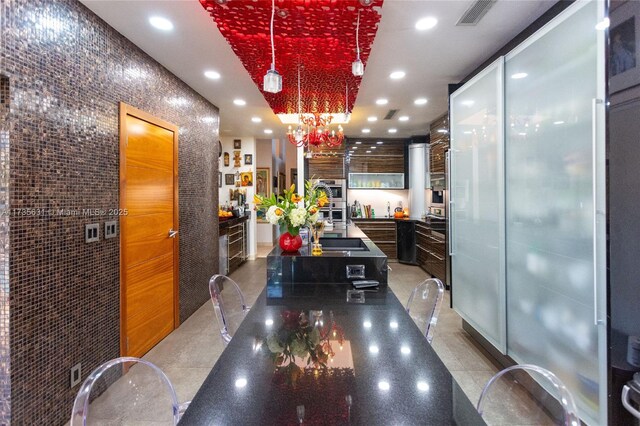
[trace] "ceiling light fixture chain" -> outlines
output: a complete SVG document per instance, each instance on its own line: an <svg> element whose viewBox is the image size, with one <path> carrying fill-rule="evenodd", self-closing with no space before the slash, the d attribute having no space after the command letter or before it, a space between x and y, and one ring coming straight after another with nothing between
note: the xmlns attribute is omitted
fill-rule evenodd
<svg viewBox="0 0 640 426"><path fill-rule="evenodd" d="M282 76L276 71L275 66L275 57L274 34L275 3L275 0L272 0L272 7L270 25L270 31L271 51L272 55L271 68L269 69L264 77L263 84L263 88L265 92L274 93L279 93L282 89Z"/></svg>
<svg viewBox="0 0 640 426"><path fill-rule="evenodd" d="M359 36L360 14L360 10L358 10L356 29L356 55L357 53L356 60L352 64L352 74L355 76L362 76L364 73L364 65L360 59Z"/></svg>

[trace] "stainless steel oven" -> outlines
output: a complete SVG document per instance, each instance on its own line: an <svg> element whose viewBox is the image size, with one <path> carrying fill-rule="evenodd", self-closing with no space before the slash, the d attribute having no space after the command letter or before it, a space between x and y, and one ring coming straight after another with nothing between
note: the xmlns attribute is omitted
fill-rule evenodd
<svg viewBox="0 0 640 426"><path fill-rule="evenodd" d="M330 189L332 193L332 197L333 201L337 202L346 201L346 181L343 179L320 179L319 181L327 185Z"/></svg>
<svg viewBox="0 0 640 426"><path fill-rule="evenodd" d="M346 222L346 202L333 202L332 207L326 206L320 209L320 212L323 214L323 218L327 219L331 216L333 223L342 223Z"/></svg>

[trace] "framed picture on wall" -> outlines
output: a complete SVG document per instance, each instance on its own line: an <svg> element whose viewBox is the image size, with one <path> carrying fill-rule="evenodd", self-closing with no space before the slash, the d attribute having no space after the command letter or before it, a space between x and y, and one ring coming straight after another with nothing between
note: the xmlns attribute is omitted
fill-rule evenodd
<svg viewBox="0 0 640 426"><path fill-rule="evenodd" d="M225 185L234 185L235 179L235 175L233 174L225 174Z"/></svg>
<svg viewBox="0 0 640 426"><path fill-rule="evenodd" d="M633 86L640 84L640 9L635 1L628 1L610 11L610 39L609 62L609 83L610 93L621 91Z"/></svg>
<svg viewBox="0 0 640 426"><path fill-rule="evenodd" d="M218 182L218 186L221 187L222 187L222 172L219 172Z"/></svg>
<svg viewBox="0 0 640 426"><path fill-rule="evenodd" d="M244 164L247 165L252 165L252 154L245 154L244 157Z"/></svg>
<svg viewBox="0 0 640 426"><path fill-rule="evenodd" d="M256 171L255 185L256 189L256 194L265 197L270 197L270 184L269 186L270 178L270 168L257 168Z"/></svg>
<svg viewBox="0 0 640 426"><path fill-rule="evenodd" d="M236 149L241 149L241 139L234 139L233 142L233 148Z"/></svg>
<svg viewBox="0 0 640 426"><path fill-rule="evenodd" d="M243 172L239 174L241 175L241 179L240 177L241 186L253 186L253 173L251 172Z"/></svg>
<svg viewBox="0 0 640 426"><path fill-rule="evenodd" d="M266 219L266 214L265 210L260 209L256 211L256 216L257 222L265 223L269 223L268 222Z"/></svg>
<svg viewBox="0 0 640 426"><path fill-rule="evenodd" d="M224 152L223 159L223 163L225 167L228 167L230 162L230 156L228 152Z"/></svg>

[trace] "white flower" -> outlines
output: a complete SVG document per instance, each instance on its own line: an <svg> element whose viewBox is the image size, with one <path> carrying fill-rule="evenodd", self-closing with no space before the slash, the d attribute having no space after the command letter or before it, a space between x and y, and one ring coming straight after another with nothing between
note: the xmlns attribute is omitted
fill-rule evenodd
<svg viewBox="0 0 640 426"><path fill-rule="evenodd" d="M290 211L289 218L292 226L297 227L304 225L306 221L307 217L307 210L303 207L298 207Z"/></svg>
<svg viewBox="0 0 640 426"><path fill-rule="evenodd" d="M319 212L316 212L316 213L310 216L308 220L308 223L311 224L315 224L318 220Z"/></svg>
<svg viewBox="0 0 640 426"><path fill-rule="evenodd" d="M279 223L278 222L281 220L282 216L282 209L276 206L273 206L269 207L266 213L266 218L268 222L274 225ZM281 213L280 215L276 215L276 211L280 211Z"/></svg>

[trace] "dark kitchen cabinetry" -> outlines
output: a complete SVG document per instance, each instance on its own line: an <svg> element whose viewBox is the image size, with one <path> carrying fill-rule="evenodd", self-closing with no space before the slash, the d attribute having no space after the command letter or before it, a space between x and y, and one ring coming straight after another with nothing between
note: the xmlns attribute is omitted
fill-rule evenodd
<svg viewBox="0 0 640 426"><path fill-rule="evenodd" d="M226 258L227 262L227 274L230 274L239 268L241 264L247 260L248 254L248 216L230 219L226 222L220 222L219 233L220 236L227 235L227 254ZM222 266L220 269L223 270Z"/></svg>
<svg viewBox="0 0 640 426"><path fill-rule="evenodd" d="M397 259L397 245L396 224L394 220L382 220L378 219L366 220L353 219L353 221L359 229L364 232L366 236L382 250L389 259Z"/></svg>
<svg viewBox="0 0 640 426"><path fill-rule="evenodd" d="M345 179L345 143L339 146L330 148L323 145L323 146L313 149L313 157L305 161L305 179Z"/></svg>
<svg viewBox="0 0 640 426"><path fill-rule="evenodd" d="M428 224L421 222L416 222L415 227L416 253L416 263L431 275L445 282L446 274L445 237L443 234L432 230Z"/></svg>
<svg viewBox="0 0 640 426"><path fill-rule="evenodd" d="M397 251L398 261L401 263L416 264L416 234L415 230L416 226L415 222L411 221L397 221Z"/></svg>

